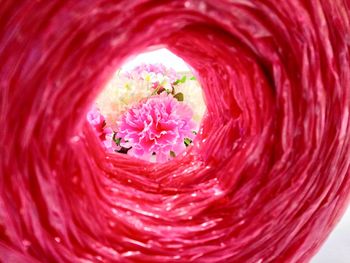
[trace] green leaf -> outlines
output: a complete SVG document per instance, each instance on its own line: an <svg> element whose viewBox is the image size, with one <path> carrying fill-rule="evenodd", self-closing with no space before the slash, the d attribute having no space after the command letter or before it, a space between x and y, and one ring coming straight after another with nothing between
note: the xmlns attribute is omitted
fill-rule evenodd
<svg viewBox="0 0 350 263"><path fill-rule="evenodd" d="M184 83L187 79L186 75L184 75L180 80L181 83Z"/></svg>
<svg viewBox="0 0 350 263"><path fill-rule="evenodd" d="M120 143L122 138L116 138L116 132L113 137L113 141L117 144L116 145L120 146Z"/></svg>
<svg viewBox="0 0 350 263"><path fill-rule="evenodd" d="M191 80L195 80L197 79L193 76L189 79Z"/></svg>
<svg viewBox="0 0 350 263"><path fill-rule="evenodd" d="M188 138L185 138L184 141L185 146L188 147L192 142L192 140Z"/></svg>
<svg viewBox="0 0 350 263"><path fill-rule="evenodd" d="M185 83L187 79L186 75L184 75L181 79L177 79L173 84L174 85L178 85L180 83Z"/></svg>
<svg viewBox="0 0 350 263"><path fill-rule="evenodd" d="M176 155L174 151L170 151L170 156L172 157L176 157Z"/></svg>
<svg viewBox="0 0 350 263"><path fill-rule="evenodd" d="M184 97L183 93L180 92L174 95L175 100L176 99L179 101L184 101Z"/></svg>

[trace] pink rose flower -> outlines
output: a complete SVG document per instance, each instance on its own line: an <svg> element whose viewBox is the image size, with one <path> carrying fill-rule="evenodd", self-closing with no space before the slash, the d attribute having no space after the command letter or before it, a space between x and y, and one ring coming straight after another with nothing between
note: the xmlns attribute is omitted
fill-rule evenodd
<svg viewBox="0 0 350 263"><path fill-rule="evenodd" d="M94 129L102 144L107 151L113 152L117 150L121 148L117 146L113 140L113 136L114 132L111 128L106 126L106 122L104 117L99 110L99 109L94 106L88 113L87 116L87 120Z"/></svg>
<svg viewBox="0 0 350 263"><path fill-rule="evenodd" d="M171 152L177 155L183 151L186 147L184 143L184 138L194 139L193 131L195 124L192 120L192 110L187 104L178 101L165 93L153 96L132 107L126 112L122 116L118 126L119 130L116 136L122 138L122 146L133 148L127 153L136 157L150 161L155 153L156 162L165 162L171 159Z"/></svg>

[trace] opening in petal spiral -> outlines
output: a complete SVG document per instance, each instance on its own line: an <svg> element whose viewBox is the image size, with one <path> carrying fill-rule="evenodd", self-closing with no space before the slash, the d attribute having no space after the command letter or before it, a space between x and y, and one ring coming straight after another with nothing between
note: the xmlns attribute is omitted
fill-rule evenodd
<svg viewBox="0 0 350 263"><path fill-rule="evenodd" d="M141 54L123 66L117 71L97 98L87 116L88 121L101 141L103 148L109 152L124 154L148 161L164 163L171 160L191 147L195 138L199 131L203 115L205 111L205 104L203 99L202 90L196 78L185 62L166 49L160 49L150 52Z"/></svg>

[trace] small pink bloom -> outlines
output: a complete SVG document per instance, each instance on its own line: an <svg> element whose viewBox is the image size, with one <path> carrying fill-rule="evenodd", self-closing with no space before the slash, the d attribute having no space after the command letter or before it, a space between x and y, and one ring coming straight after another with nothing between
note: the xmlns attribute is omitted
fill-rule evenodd
<svg viewBox="0 0 350 263"><path fill-rule="evenodd" d="M136 67L130 72L126 72L124 73L126 77L130 78L134 78L143 79L143 75L144 73L148 73L164 77L167 77L171 83L175 82L179 77L176 71L172 68L168 68L163 65L164 64L158 63L154 63L156 64L142 64Z"/></svg>
<svg viewBox="0 0 350 263"><path fill-rule="evenodd" d="M94 107L88 112L87 116L87 120L92 126L97 134L97 135L101 141L103 146L109 151L114 151L121 147L118 147L113 140L113 135L114 133L112 129L108 127L106 127L106 122L104 117L101 113L98 108Z"/></svg>
<svg viewBox="0 0 350 263"><path fill-rule="evenodd" d="M88 122L94 127L94 128L98 133L102 133L103 131L103 127L106 125L104 116L100 113L99 109L95 107L94 107L88 112L87 117Z"/></svg>

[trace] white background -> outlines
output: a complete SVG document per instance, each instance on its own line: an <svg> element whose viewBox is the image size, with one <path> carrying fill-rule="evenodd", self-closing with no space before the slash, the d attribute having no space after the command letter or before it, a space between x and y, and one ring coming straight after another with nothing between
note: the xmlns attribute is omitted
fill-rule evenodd
<svg viewBox="0 0 350 263"><path fill-rule="evenodd" d="M123 65L122 68L124 70L130 70L134 68L134 67L143 63L151 64L156 63L161 63L165 65L166 67L170 67L174 69L178 72L190 71L189 70L189 69L185 62L180 58L175 55L168 50L163 48L164 49L159 49L154 51L140 54Z"/></svg>
<svg viewBox="0 0 350 263"><path fill-rule="evenodd" d="M326 242L318 253L313 259L310 263L350 263L350 209L348 209L344 216L331 234Z"/></svg>

